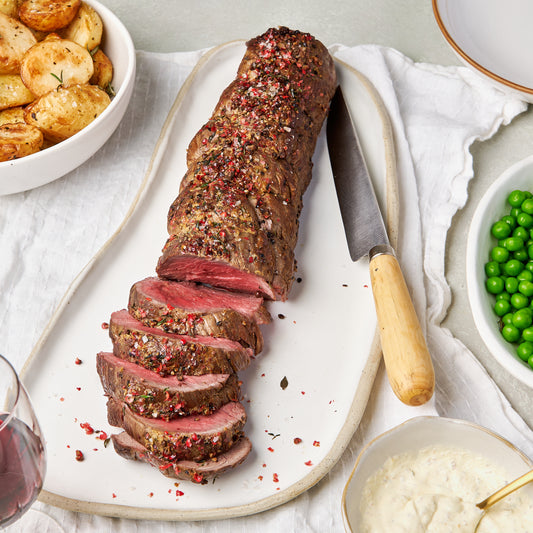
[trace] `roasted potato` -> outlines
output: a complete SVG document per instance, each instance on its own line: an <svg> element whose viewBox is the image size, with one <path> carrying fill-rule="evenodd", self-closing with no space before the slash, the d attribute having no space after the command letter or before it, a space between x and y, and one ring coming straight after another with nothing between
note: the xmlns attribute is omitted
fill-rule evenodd
<svg viewBox="0 0 533 533"><path fill-rule="evenodd" d="M4 74L0 76L0 110L6 109L12 107L24 105L33 101L35 97L26 87L21 80L20 76L12 74Z"/></svg>
<svg viewBox="0 0 533 533"><path fill-rule="evenodd" d="M98 86L107 92L109 92L113 76L113 67L112 62L99 48L96 52L92 52L92 55L94 63L94 72L89 82L90 83Z"/></svg>
<svg viewBox="0 0 533 533"><path fill-rule="evenodd" d="M23 82L30 91L37 96L41 96L60 86L67 87L74 85L88 83L94 71L93 59L88 50L71 41L59 38L56 34L50 34L46 39L36 44L27 51L22 60L20 70L20 75Z"/></svg>
<svg viewBox="0 0 533 533"><path fill-rule="evenodd" d="M104 111L110 102L110 98L106 92L94 85L85 84L68 87L60 86L55 90L44 95L26 107L25 114L26 122L39 128L43 133L46 139L57 142L67 139L85 127Z"/></svg>
<svg viewBox="0 0 533 533"><path fill-rule="evenodd" d="M0 12L0 74L18 74L22 58L26 51L34 45L37 41L32 32L17 20Z"/></svg>
<svg viewBox="0 0 533 533"><path fill-rule="evenodd" d="M61 32L61 36L66 39L72 40L87 49L91 50L100 45L102 39L103 29L103 24L101 19L97 12L90 6L84 2L82 2L77 14L73 21Z"/></svg>
<svg viewBox="0 0 533 533"><path fill-rule="evenodd" d="M18 106L19 107L14 107L6 109L0 111L0 125L9 124L21 123L25 123L24 114L24 107Z"/></svg>
<svg viewBox="0 0 533 533"><path fill-rule="evenodd" d="M30 28L43 32L54 32L69 25L76 15L81 4L81 0L25 0L19 7L18 15L21 21Z"/></svg>
<svg viewBox="0 0 533 533"><path fill-rule="evenodd" d="M0 126L0 161L6 161L26 156L39 151L43 143L43 135L39 129L34 126L23 123L18 123L14 124L6 124Z"/></svg>
<svg viewBox="0 0 533 533"><path fill-rule="evenodd" d="M0 0L0 12L10 17L17 18L18 16L18 4L17 0Z"/></svg>

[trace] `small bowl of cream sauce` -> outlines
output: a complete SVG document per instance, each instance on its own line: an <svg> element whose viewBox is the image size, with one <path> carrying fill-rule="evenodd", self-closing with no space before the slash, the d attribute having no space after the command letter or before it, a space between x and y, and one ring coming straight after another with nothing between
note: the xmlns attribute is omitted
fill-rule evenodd
<svg viewBox="0 0 533 533"><path fill-rule="evenodd" d="M411 419L374 439L361 452L343 492L342 503L343 517L346 531L352 533L492 533L510 532L517 533L533 532L533 484L523 487L494 505L484 513L475 505L506 484L533 468L532 461L504 438L480 426L465 421L433 416L425 416Z"/></svg>

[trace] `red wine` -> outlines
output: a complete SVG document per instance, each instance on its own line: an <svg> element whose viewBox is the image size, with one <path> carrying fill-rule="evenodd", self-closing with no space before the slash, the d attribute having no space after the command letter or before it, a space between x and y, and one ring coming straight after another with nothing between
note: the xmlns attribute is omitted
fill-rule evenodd
<svg viewBox="0 0 533 533"><path fill-rule="evenodd" d="M18 419L11 419L7 426L0 428L0 527L4 527L15 521L34 501L42 486L42 481L44 473L44 449L40 439L28 426ZM0 423L8 417L3 412L0 416Z"/></svg>

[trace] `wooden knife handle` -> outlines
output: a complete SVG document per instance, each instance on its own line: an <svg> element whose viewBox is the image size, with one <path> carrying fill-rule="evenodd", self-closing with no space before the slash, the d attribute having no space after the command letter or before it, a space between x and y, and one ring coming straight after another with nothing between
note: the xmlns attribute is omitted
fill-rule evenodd
<svg viewBox="0 0 533 533"><path fill-rule="evenodd" d="M414 406L421 405L428 401L433 395L435 379L433 366L423 333L399 264L395 256L385 253L370 257L370 274L380 334L382 351L389 381L394 392L400 400L406 404Z"/></svg>

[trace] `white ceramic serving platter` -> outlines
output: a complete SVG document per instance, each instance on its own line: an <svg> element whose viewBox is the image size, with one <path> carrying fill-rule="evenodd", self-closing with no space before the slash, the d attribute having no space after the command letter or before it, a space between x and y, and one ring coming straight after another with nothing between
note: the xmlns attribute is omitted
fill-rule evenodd
<svg viewBox="0 0 533 533"><path fill-rule="evenodd" d="M147 465L124 460L94 434L87 436L79 424L87 422L95 429L111 433L116 430L107 424L105 400L95 368L95 353L112 349L107 330L100 328L113 311L126 307L129 289L135 281L154 274L155 266L166 237L166 216L185 171L185 158L188 142L209 117L224 87L233 79L245 49L241 41L221 46L205 55L180 92L165 125L138 198L124 224L74 282L26 366L23 375L45 435L48 452L48 471L40 500L62 507L90 513L136 518L183 520L224 518L255 513L286 502L314 485L330 470L345 449L363 414L380 359L367 261L350 262L333 183L324 132L320 136L314 158L314 178L305 196L297 252L299 282L294 284L289 301L269 303L274 323L264 328L265 349L241 375L248 419L245 430L253 444L253 452L241 466L204 486L183 482L178 485L183 494L177 497L175 483ZM363 76L338 62L339 79L359 129L364 150L382 207L388 211L393 242L397 227L397 206L394 155L389 122L375 91ZM84 452L84 462L75 461L75 449ZM285 377L288 385L283 389L279 384Z"/></svg>
<svg viewBox="0 0 533 533"><path fill-rule="evenodd" d="M464 63L497 84L500 88L510 91L531 102L533 101L533 72L530 52L533 48L533 33L530 28L533 18L533 3L529 0L433 0L433 8L436 20L443 35L456 53Z"/></svg>

